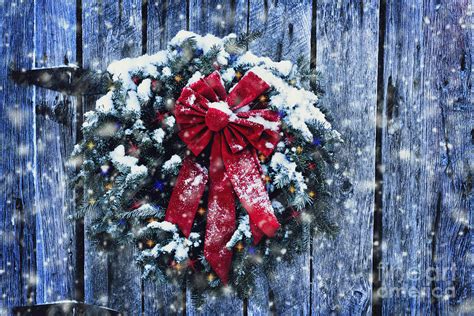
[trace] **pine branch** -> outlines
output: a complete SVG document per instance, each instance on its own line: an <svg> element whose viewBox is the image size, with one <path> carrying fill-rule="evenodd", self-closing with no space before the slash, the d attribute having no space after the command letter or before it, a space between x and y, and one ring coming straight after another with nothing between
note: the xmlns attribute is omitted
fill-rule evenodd
<svg viewBox="0 0 474 316"><path fill-rule="evenodd" d="M241 34L236 38L229 39L225 44L225 50L230 54L241 54L247 50L251 42L255 41L257 39L262 36L262 32L260 31L252 31L248 33L243 33Z"/></svg>
<svg viewBox="0 0 474 316"><path fill-rule="evenodd" d="M118 215L119 218L128 219L135 219L158 218L162 218L164 215L164 211L160 208L155 208L151 207L147 208L140 207L140 208L122 213Z"/></svg>

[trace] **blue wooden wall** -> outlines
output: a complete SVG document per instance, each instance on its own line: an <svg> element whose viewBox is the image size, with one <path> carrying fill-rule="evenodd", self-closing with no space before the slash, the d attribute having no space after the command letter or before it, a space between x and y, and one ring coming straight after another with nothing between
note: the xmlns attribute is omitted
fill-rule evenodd
<svg viewBox="0 0 474 316"><path fill-rule="evenodd" d="M474 0L337 0L243 0L223 1L201 0L60 0L0 0L0 26L2 37L0 45L0 247L0 315L6 315L12 306L75 299L115 308L127 314L252 315L327 315L474 314L474 243L472 229L474 218L474 121L472 64L474 60ZM82 223L74 223L67 219L81 195L66 187L66 181L72 171L68 160L73 144L81 137L79 128L83 113L94 107L94 98L62 96L42 89L15 85L8 77L9 69L56 66L68 61L96 71L103 71L111 60L160 51L180 29L223 36L231 32L262 31L264 35L250 46L251 51L277 59L295 59L302 54L312 60L312 66L321 71L326 94L322 101L346 140L338 151L340 167L351 182L332 184L343 188L338 211L341 233L334 241L316 237L308 249L293 265L280 264L272 275L260 277L255 295L243 302L232 296L223 298L208 297L205 306L194 307L186 290L173 285L162 286L140 279L140 270L131 264L135 249L126 247L118 256L99 252L84 235ZM62 122L56 122L36 113L37 106L54 107L64 103L68 109Z"/></svg>

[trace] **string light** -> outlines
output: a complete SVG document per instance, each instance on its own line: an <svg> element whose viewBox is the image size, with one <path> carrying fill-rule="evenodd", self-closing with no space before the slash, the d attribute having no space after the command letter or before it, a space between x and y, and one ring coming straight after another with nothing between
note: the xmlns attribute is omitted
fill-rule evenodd
<svg viewBox="0 0 474 316"><path fill-rule="evenodd" d="M88 149L91 150L95 147L95 144L91 141L89 141L86 146L87 146Z"/></svg>
<svg viewBox="0 0 474 316"><path fill-rule="evenodd" d="M187 264L187 266L193 270L194 271L196 271L196 267L195 267L197 260L195 259L188 259Z"/></svg>
<svg viewBox="0 0 474 316"><path fill-rule="evenodd" d="M136 75L132 77L132 81L136 84L134 85L139 85L140 81L141 81L139 76L136 76Z"/></svg>
<svg viewBox="0 0 474 316"><path fill-rule="evenodd" d="M236 247L237 251L241 252L244 248L244 245L240 242L238 243L237 243Z"/></svg>
<svg viewBox="0 0 474 316"><path fill-rule="evenodd" d="M163 191L165 186L164 182L159 180L157 180L154 184L154 189L158 191Z"/></svg>
<svg viewBox="0 0 474 316"><path fill-rule="evenodd" d="M198 209L198 213L202 216L205 215L206 211L207 210L203 207L201 207Z"/></svg>
<svg viewBox="0 0 474 316"><path fill-rule="evenodd" d="M175 270L180 271L182 269L182 265L179 263L175 261L173 261L171 265Z"/></svg>
<svg viewBox="0 0 474 316"><path fill-rule="evenodd" d="M174 78L175 81L177 82L181 82L183 79L183 77L179 75L176 75Z"/></svg>
<svg viewBox="0 0 474 316"><path fill-rule="evenodd" d="M310 191L309 194L310 197L313 198L315 197L316 193L314 191Z"/></svg>
<svg viewBox="0 0 474 316"><path fill-rule="evenodd" d="M293 194L296 190L294 186L293 185L289 187L290 194L291 192Z"/></svg>
<svg viewBox="0 0 474 316"><path fill-rule="evenodd" d="M151 248L155 246L156 243L152 240L151 239L147 239L145 243L147 247Z"/></svg>
<svg viewBox="0 0 474 316"><path fill-rule="evenodd" d="M242 73L238 71L235 73L235 78L236 76L237 80L240 80L241 76L242 78Z"/></svg>
<svg viewBox="0 0 474 316"><path fill-rule="evenodd" d="M207 277L208 282L212 282L215 278L216 277L212 274L214 273L209 273Z"/></svg>
<svg viewBox="0 0 474 316"><path fill-rule="evenodd" d="M301 154L303 151L303 147L301 146L297 146L296 150L297 154Z"/></svg>

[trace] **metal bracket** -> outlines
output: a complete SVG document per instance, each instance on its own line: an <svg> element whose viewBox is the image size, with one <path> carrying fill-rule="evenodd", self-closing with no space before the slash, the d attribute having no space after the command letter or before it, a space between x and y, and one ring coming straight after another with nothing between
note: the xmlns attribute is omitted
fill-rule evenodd
<svg viewBox="0 0 474 316"><path fill-rule="evenodd" d="M57 67L43 68L28 70L10 70L9 75L12 80L19 84L33 85L69 95L77 96L96 95L105 94L113 84L109 73L105 72L101 73L88 70L75 66L66 65Z"/></svg>

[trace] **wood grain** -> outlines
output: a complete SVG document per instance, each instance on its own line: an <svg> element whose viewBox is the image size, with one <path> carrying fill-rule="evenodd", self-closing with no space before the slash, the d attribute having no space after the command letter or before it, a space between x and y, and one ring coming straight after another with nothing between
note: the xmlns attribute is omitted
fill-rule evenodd
<svg viewBox="0 0 474 316"><path fill-rule="evenodd" d="M247 1L243 0L230 1L200 0L189 0L189 30L201 35L205 35L209 33L219 37L223 37L231 33L241 34L247 32Z"/></svg>
<svg viewBox="0 0 474 316"><path fill-rule="evenodd" d="M262 36L251 44L250 49L258 55L267 56L275 60L290 59L294 61L300 56L304 56L310 59L312 11L312 1L307 0L301 1L292 0L284 1L266 1L250 0L249 19L249 27L250 31L262 31Z"/></svg>
<svg viewBox="0 0 474 316"><path fill-rule="evenodd" d="M140 0L124 0L119 2L109 1L83 1L82 13L83 43L83 59L85 67L99 72L104 71L109 63L114 60L126 57L136 57L142 54L142 34L141 30L142 22L142 16L141 12L142 4ZM129 315L133 315L141 311L141 285L140 272L133 259L134 251L133 246L126 247L113 254L101 253L92 245L91 241L86 239L85 246L86 256L85 269L86 287L85 285L86 302L104 305L118 310ZM94 107L93 100L86 100L86 112Z"/></svg>
<svg viewBox="0 0 474 316"><path fill-rule="evenodd" d="M0 5L0 26L2 37L0 48L0 123L0 149L2 153L0 164L0 298L0 314L8 314L11 307L21 304L35 304L36 269L35 246L35 191L34 180L36 171L35 158L35 146L34 89L30 87L17 86L8 77L9 66L16 69L25 68L32 68L34 61L34 15L29 13L34 11L33 2L3 1Z"/></svg>
<svg viewBox="0 0 474 316"><path fill-rule="evenodd" d="M473 143L472 138L473 117L472 92L472 1L428 1L416 7L408 1L388 3L385 39L383 125L382 153L384 174L383 183L383 233L382 262L383 312L398 314L444 314L472 313L472 280L467 275L472 272L472 213L473 209L472 166Z"/></svg>
<svg viewBox="0 0 474 316"><path fill-rule="evenodd" d="M146 25L147 31L147 53L150 54L155 53L160 50L166 49L168 42L181 30L186 30L187 26L187 5L186 1L176 0L149 0L147 4L147 21Z"/></svg>
<svg viewBox="0 0 474 316"><path fill-rule="evenodd" d="M44 89L36 88L35 101L36 105L51 107L65 107L65 121L59 123L44 115L36 115L36 153L37 157L36 198L36 245L37 275L38 279L37 288L37 303L42 303L74 298L75 278L75 263L76 259L75 248L75 223L67 217L75 212L74 193L67 181L72 174L72 168L67 166L70 154L76 141L75 108L75 99ZM76 4L74 0L59 1L37 0L35 4L36 8L35 12L36 16L35 51L36 56L35 67L51 67L63 64L66 58L69 62L75 62L76 44L75 46L76 32L75 26L76 20Z"/></svg>
<svg viewBox="0 0 474 316"><path fill-rule="evenodd" d="M378 1L354 1L348 2L318 1L316 11L316 69L323 74L323 86L326 92L321 101L322 106L329 110L334 126L343 134L344 142L336 152L340 168L351 183L334 183L333 189L334 197L342 201L339 205L334 205L341 231L334 240L315 238L313 246L313 279L312 308L315 314L325 315L332 313L347 315L365 315L371 313L372 233L373 228L375 160L375 135L377 87L378 17Z"/></svg>
<svg viewBox="0 0 474 316"><path fill-rule="evenodd" d="M298 1L257 1L251 0L249 11L249 31L262 31L262 37L251 43L250 48L255 54L269 57L277 61L287 59L295 62L301 56L305 57L308 62L311 57L311 38L312 0ZM267 278L261 277L259 281L262 290L268 293L258 293L257 298L250 299L248 310L251 315L265 315L269 313L275 313L279 315L310 315L310 254L308 248L305 254L300 256L292 263L282 263L277 265Z"/></svg>

